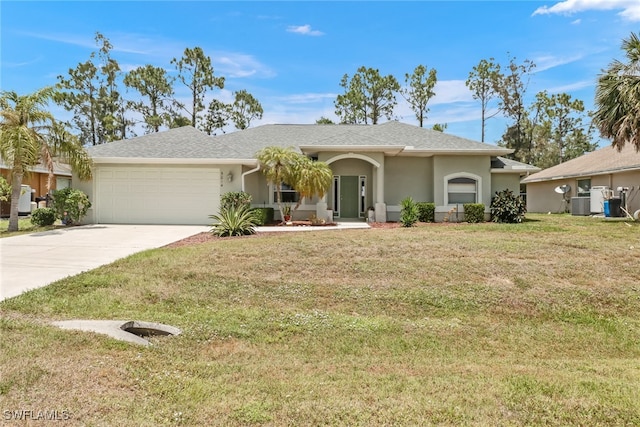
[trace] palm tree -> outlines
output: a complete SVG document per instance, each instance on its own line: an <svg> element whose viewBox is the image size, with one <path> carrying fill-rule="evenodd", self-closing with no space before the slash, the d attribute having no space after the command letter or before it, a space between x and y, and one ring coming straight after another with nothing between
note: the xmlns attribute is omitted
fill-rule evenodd
<svg viewBox="0 0 640 427"><path fill-rule="evenodd" d="M54 164L56 158L63 162L69 163L73 170L82 180L91 179L91 160L78 139L69 133L62 124L57 122L51 113L44 109L56 92L52 87L46 87L31 94L22 96L13 91L3 91L0 95L0 156L10 169L11 195L10 222L7 231L18 231L18 204L23 178L29 174L31 168L41 163L50 171L47 185L49 191L53 176Z"/></svg>
<svg viewBox="0 0 640 427"><path fill-rule="evenodd" d="M593 115L593 121L603 137L612 139L612 145L620 150L627 143L634 144L636 151L640 151L640 36L631 32L629 39L623 39L622 47L628 60L626 64L615 59L599 78L595 97L596 110Z"/></svg>
<svg viewBox="0 0 640 427"><path fill-rule="evenodd" d="M293 169L299 155L293 148L286 148L274 146L270 146L262 149L256 155L259 164L268 182L276 187L276 200L280 214L282 219L284 219L284 215L282 207L282 198L281 191L283 182L293 186Z"/></svg>
<svg viewBox="0 0 640 427"><path fill-rule="evenodd" d="M300 196L299 200L294 209L298 208L304 197L310 199L314 196L323 197L330 187L333 181L333 173L329 166L324 162L314 161L305 156L300 155L293 172L294 173L293 186Z"/></svg>
<svg viewBox="0 0 640 427"><path fill-rule="evenodd" d="M306 156L291 149L274 146L270 146L259 151L256 156L267 181L276 186L278 208L283 219L284 215L281 203L281 188L283 183L290 185L300 196L294 210L298 208L303 198L310 198L316 195L323 197L330 187L333 180L333 174L329 166L323 162L313 161Z"/></svg>

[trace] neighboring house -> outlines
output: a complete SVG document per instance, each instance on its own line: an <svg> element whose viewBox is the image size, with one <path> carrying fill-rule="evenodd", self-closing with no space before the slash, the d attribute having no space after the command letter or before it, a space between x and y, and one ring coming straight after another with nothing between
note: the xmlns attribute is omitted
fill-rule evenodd
<svg viewBox="0 0 640 427"><path fill-rule="evenodd" d="M47 185L49 178L49 170L43 165L38 165L32 168L27 175L23 179L22 185L28 186L32 194L28 197L33 201L39 198L44 198L48 192L63 188L69 187L71 184L72 175L70 166L66 164L54 163L54 175L52 180L50 190ZM0 158L0 175L9 181L10 170L4 162ZM0 204L0 216L5 217L9 216L10 205L7 201Z"/></svg>
<svg viewBox="0 0 640 427"><path fill-rule="evenodd" d="M570 209L577 206L572 199L576 197L592 197L591 189L595 187L593 194L593 203L589 202L589 213L602 213L603 187L610 190L609 195L619 196L618 187L629 188L625 196L628 208L631 213L640 209L640 152L636 151L632 144L626 144L624 148L620 151L610 146L600 149L526 177L522 182L527 186L527 211L532 212L561 212L566 207ZM555 188L564 185L569 185L570 189L565 198L569 203L564 202L563 195L555 192Z"/></svg>
<svg viewBox="0 0 640 427"><path fill-rule="evenodd" d="M485 203L488 214L492 195L497 191L509 188L517 193L521 176L540 169L500 157L509 154L511 150L397 122L388 122L380 125L265 125L211 138L190 126L88 148L95 165L93 181L85 183L74 181L74 185L86 192L94 204L86 221L101 223L211 224L210 215L218 212L221 194L231 191L245 191L252 195L254 206L276 207L274 187L267 184L254 156L261 149L268 146L291 147L313 158L328 163L334 174L333 186L323 200L304 200L293 218L305 219L312 215L337 220L365 220L369 207L375 208L375 221L399 220L401 200L410 196L416 201L436 203L436 219L441 221L453 207L457 208L462 220L462 203ZM294 202L297 196L292 190L284 190L286 200Z"/></svg>

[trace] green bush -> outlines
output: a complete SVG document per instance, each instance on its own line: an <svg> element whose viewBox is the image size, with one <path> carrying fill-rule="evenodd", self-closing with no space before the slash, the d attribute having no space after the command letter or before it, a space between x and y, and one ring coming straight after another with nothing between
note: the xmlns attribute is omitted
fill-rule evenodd
<svg viewBox="0 0 640 427"><path fill-rule="evenodd" d="M53 207L56 212L58 218L60 218L65 225L78 224L86 214L91 205L88 196L80 190L69 188L53 191Z"/></svg>
<svg viewBox="0 0 640 427"><path fill-rule="evenodd" d="M526 205L522 198L518 195L514 195L511 190L504 190L496 193L492 200L491 207L491 217L493 222L504 223L521 223L526 212Z"/></svg>
<svg viewBox="0 0 640 427"><path fill-rule="evenodd" d="M0 176L0 201L4 201L8 202L10 200L11 192L11 186L6 180L4 177Z"/></svg>
<svg viewBox="0 0 640 427"><path fill-rule="evenodd" d="M264 207L262 208L253 208L252 210L256 218L256 225L260 225L260 226L273 223L274 219L274 208L268 207Z"/></svg>
<svg viewBox="0 0 640 427"><path fill-rule="evenodd" d="M257 223L255 212L245 205L238 206L231 206L227 208L223 208L218 215L212 215L209 217L218 222L212 225L211 233L219 237L240 236L254 234Z"/></svg>
<svg viewBox="0 0 640 427"><path fill-rule="evenodd" d="M39 208L34 210L31 214L31 224L42 227L47 226L53 225L56 220L56 211L52 208Z"/></svg>
<svg viewBox="0 0 640 427"><path fill-rule="evenodd" d="M418 220L418 209L416 204L411 197L407 197L401 201L401 207L400 222L403 227L413 227Z"/></svg>
<svg viewBox="0 0 640 427"><path fill-rule="evenodd" d="M245 192L239 191L241 192L228 192L224 194L221 198L221 209L227 209L232 206L237 207L243 206L249 207L252 200L252 196Z"/></svg>
<svg viewBox="0 0 640 427"><path fill-rule="evenodd" d="M421 222L435 222L435 203L421 202L417 202L416 204L418 211L418 220Z"/></svg>
<svg viewBox="0 0 640 427"><path fill-rule="evenodd" d="M463 204L464 216L466 222L473 223L477 223L484 222L484 215L485 205L480 203L470 203L466 204Z"/></svg>

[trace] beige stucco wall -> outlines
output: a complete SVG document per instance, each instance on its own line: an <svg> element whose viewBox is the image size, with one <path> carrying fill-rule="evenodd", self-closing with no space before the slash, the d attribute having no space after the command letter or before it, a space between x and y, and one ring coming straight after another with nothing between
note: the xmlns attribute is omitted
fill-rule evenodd
<svg viewBox="0 0 640 427"><path fill-rule="evenodd" d="M244 179L245 181L245 187L244 191L252 195L252 202L253 206L267 207L270 206L269 189L266 179L262 171L260 170L247 174ZM244 167L243 174L256 168L250 167Z"/></svg>
<svg viewBox="0 0 640 427"><path fill-rule="evenodd" d="M562 195L554 192L554 189L558 186L567 184L571 186L571 190L566 197L571 197L575 196L576 182L571 179L561 180L533 183L526 184L527 204L527 211L534 213L562 213L565 206Z"/></svg>
<svg viewBox="0 0 640 427"><path fill-rule="evenodd" d="M568 197L576 197L576 192L578 179L591 178L591 186L607 186L615 190L619 187L630 187L627 197L627 204L631 214L640 208L640 171L627 172L603 175L590 176L532 183L527 184L527 208L528 212L550 212L554 213L562 211L562 196L554 191L557 186L569 184L572 187Z"/></svg>
<svg viewBox="0 0 640 427"><path fill-rule="evenodd" d="M88 197L91 203L95 204L94 192L95 184L94 180L85 181L81 181L77 175L73 173L72 180L72 188L74 188L83 191ZM82 220L82 224L95 224L95 219L94 210L92 206L88 211L84 218ZM95 166L92 174L95 176Z"/></svg>
<svg viewBox="0 0 640 427"><path fill-rule="evenodd" d="M343 175L356 176L363 175L368 177L368 179L371 179L373 165L363 160L357 159L348 158L335 161L329 165L334 175Z"/></svg>
<svg viewBox="0 0 640 427"><path fill-rule="evenodd" d="M451 174L462 173L466 173L475 175L481 178L480 200L478 202L489 206L491 199L491 189L490 156L434 156L433 163L433 167L434 175L433 180L434 184L434 201L437 206L443 206L445 197L445 177Z"/></svg>
<svg viewBox="0 0 640 427"><path fill-rule="evenodd" d="M401 157L387 157L385 163L385 200L388 207L395 205L400 205L402 199L408 197L412 197L415 202L432 202L434 197L433 188L433 158Z"/></svg>
<svg viewBox="0 0 640 427"><path fill-rule="evenodd" d="M520 192L520 175L517 173L492 173L491 176L491 198L497 192L502 191L506 189L511 190L514 194L518 195Z"/></svg>

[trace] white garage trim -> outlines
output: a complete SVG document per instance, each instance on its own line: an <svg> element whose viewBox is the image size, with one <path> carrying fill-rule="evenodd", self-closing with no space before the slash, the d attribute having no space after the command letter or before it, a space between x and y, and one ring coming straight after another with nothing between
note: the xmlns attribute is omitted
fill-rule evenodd
<svg viewBox="0 0 640 427"><path fill-rule="evenodd" d="M220 203L221 173L219 168L193 166L189 167L179 166L120 165L116 166L97 165L95 177L96 189L94 207L96 223L148 224L182 224L207 225L213 223L209 216L218 212Z"/></svg>

